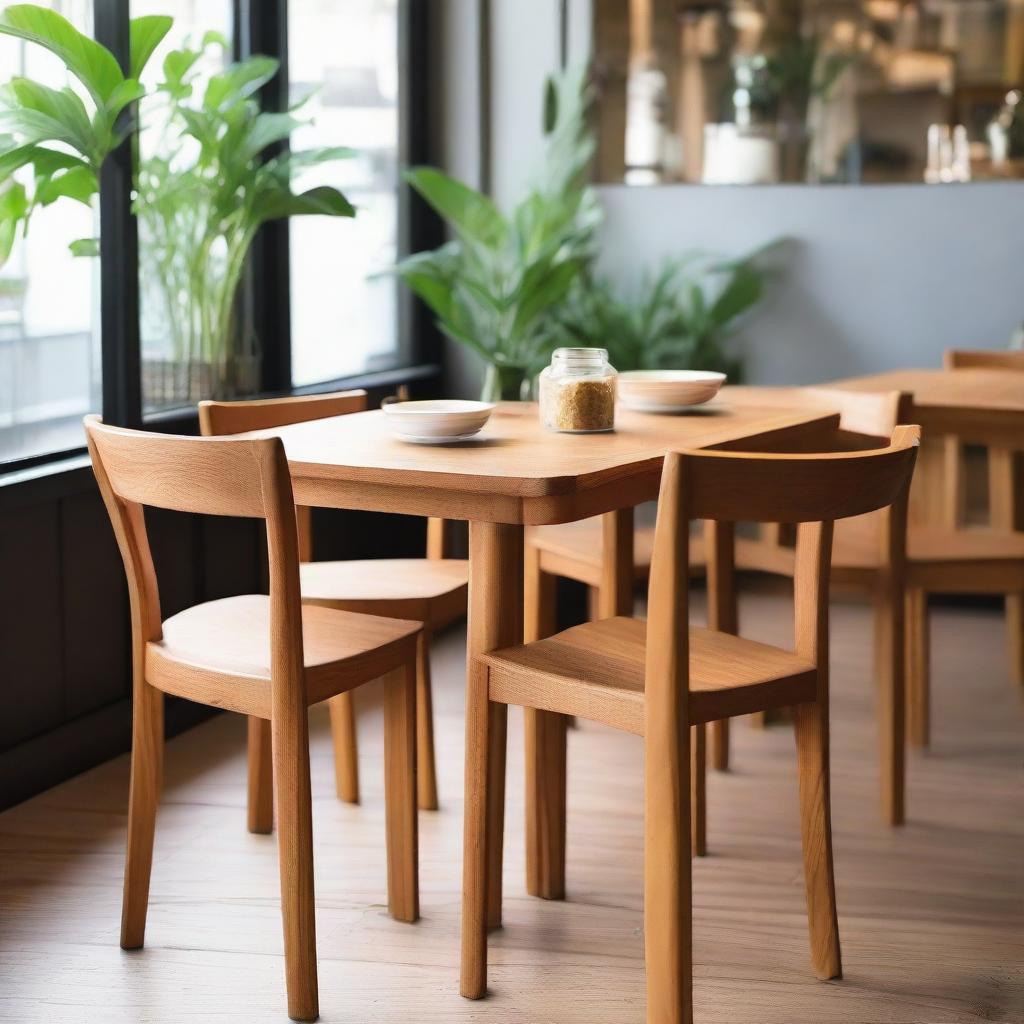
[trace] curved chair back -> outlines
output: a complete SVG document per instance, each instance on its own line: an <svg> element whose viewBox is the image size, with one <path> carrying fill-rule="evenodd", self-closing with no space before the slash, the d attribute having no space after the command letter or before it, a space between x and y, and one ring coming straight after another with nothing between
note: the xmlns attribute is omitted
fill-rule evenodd
<svg viewBox="0 0 1024 1024"><path fill-rule="evenodd" d="M283 446L279 439L214 439L165 435L108 426L93 414L84 420L91 461L120 548L129 587L136 675L141 674L145 643L162 638L158 585L144 519L144 506L210 515L261 518L266 520L270 576L272 675L277 679L302 680L302 644L297 541L291 481Z"/></svg>
<svg viewBox="0 0 1024 1024"><path fill-rule="evenodd" d="M323 395L291 397L244 401L203 401L199 403L200 430L204 436L235 434L255 430L270 429L318 419L365 411L367 407L367 393L361 389ZM312 560L312 533L311 510L304 506L297 506L300 557L303 562ZM446 551L444 519L428 519L427 546L428 558L444 559Z"/></svg>
<svg viewBox="0 0 1024 1024"><path fill-rule="evenodd" d="M897 571L902 566L908 492L920 438L918 426L900 426L893 432L889 446L874 450L817 454L777 454L701 451L669 452L662 476L649 594L647 682L648 716L675 718L688 685L688 601L690 522L694 519L731 522L740 520L798 523L794 583L796 653L818 667L819 699L827 700L827 639L829 574L833 521L890 508L888 537Z"/></svg>

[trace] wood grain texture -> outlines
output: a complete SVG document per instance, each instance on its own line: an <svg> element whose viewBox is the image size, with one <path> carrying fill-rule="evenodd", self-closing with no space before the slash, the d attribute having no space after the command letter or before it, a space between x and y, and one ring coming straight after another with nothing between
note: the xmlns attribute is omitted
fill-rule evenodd
<svg viewBox="0 0 1024 1024"><path fill-rule="evenodd" d="M929 754L910 753L911 816L896 832L878 821L874 696L863 667L872 636L872 611L862 598L839 594L832 604L831 750L834 854L845 981L820 985L808 969L793 740L789 729L734 729L735 771L708 774L715 855L694 862L694 1016L702 1024L1017 1024L1024 1016L1019 890L1024 824L1020 814L1020 745L1024 708L1008 677L1001 612L945 603L933 609L935 717ZM529 898L524 887L522 791L510 784L504 927L490 936L490 995L483 1004L458 996L459 921L464 719L465 628L457 625L434 640L434 690L441 788L454 795L437 814L421 815L421 922L411 927L388 916L384 856L383 689L374 684L359 693L364 774L362 807L336 800L327 708L310 710L321 1019L379 1024L405 1020L429 1024L641 1024L645 1014L642 913L642 743L632 735L581 722L570 744L568 899L557 903ZM168 742L145 951L120 955L117 937L130 759L118 758L0 815L0 1018L28 1024L180 1024L183 1018L281 1024L285 1000L275 841L238 827L245 810L245 723L223 714ZM788 582L764 578L742 588L741 609L744 633L766 643L789 643L792 616ZM517 780L523 768L521 715L509 717L509 774ZM703 590L694 586L694 616L703 617Z"/></svg>
<svg viewBox="0 0 1024 1024"><path fill-rule="evenodd" d="M408 921L416 917L415 650L421 624L301 605L299 583L299 549L293 493L283 446L276 440L197 439L110 428L91 415L84 420L91 461L123 559L131 605L134 692L132 770L125 866L121 944L128 950L143 946L148 904L156 811L161 787L163 740L163 691L269 720L272 778L278 823L278 857L288 1015L295 1020L315 1020L319 1014L308 724L308 706L384 674L389 674L387 747L389 883L395 915ZM265 520L270 595L249 595L204 602L161 621L158 586L148 542L143 504L165 509ZM272 811L257 795L250 805L250 824L262 828L272 824ZM263 766L250 764L249 793L266 784ZM257 730L256 753L266 752L266 730Z"/></svg>
<svg viewBox="0 0 1024 1024"><path fill-rule="evenodd" d="M427 521L427 559L393 559L313 562L311 508L299 504L295 510L298 535L302 599L306 604L388 618L414 620L424 624L425 631L446 625L466 612L468 568L464 560L446 560L445 521L436 518ZM229 435L348 415L366 409L366 392L358 390L323 395L247 401L199 403L200 427L204 436ZM434 811L438 805L432 734L429 649L423 636L417 646L418 787L421 808ZM352 696L342 693L333 698L331 707L336 753L335 777L339 799L359 803L357 731ZM258 745L250 755L251 800L264 807L273 800L259 782L267 777L269 749Z"/></svg>
<svg viewBox="0 0 1024 1024"><path fill-rule="evenodd" d="M673 447L705 447L761 437L819 438L834 427L838 419L828 408L794 410L758 407L751 398L730 399L726 388L720 397L693 416L663 417L623 411L612 434L572 435L545 431L533 403L506 403L499 405L479 439L459 445L430 447L405 443L392 436L382 412L369 412L292 425L268 432L282 438L288 453L297 500L304 505L356 508L433 516L450 514L454 506L465 519L523 524L565 522L631 506L656 498L663 453Z"/></svg>
<svg viewBox="0 0 1024 1024"><path fill-rule="evenodd" d="M887 447L831 455L670 452L665 457L652 562L647 623L622 616L595 620L532 643L470 656L473 687L487 692L473 694L474 724L467 727L467 744L480 744L467 759L466 863L471 862L464 905L462 994L477 999L487 990L486 931L480 926L486 894L479 872L489 870L489 843L501 841L501 831L491 832L489 796L481 799L479 775L490 776L490 709L494 702L583 717L644 737L644 921L648 1024L692 1024L692 928L691 853L704 853L704 733L691 737L691 725L781 706L795 706L802 833L812 967L822 980L841 976L831 830L829 738L829 563L832 547L832 516L857 516L899 503L898 524L888 531L889 545L903 543L907 497L920 433L915 427L897 427ZM771 467L771 489L755 489L750 498L756 517L798 524L794 576L794 653L721 632L689 627L689 544L693 518L736 520L741 472L766 483L765 467ZM630 547L627 540L606 534L606 552ZM536 719L528 753L535 758L538 730ZM535 837L544 827L529 823Z"/></svg>

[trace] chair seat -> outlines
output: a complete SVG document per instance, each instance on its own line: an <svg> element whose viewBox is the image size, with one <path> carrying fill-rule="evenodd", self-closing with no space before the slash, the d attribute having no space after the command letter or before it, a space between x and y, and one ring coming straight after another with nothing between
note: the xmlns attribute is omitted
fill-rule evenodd
<svg viewBox="0 0 1024 1024"><path fill-rule="evenodd" d="M936 591L991 593L1024 588L1024 533L977 528L949 529L930 527L910 527L907 540L907 576L909 584ZM836 522L832 558L832 575L835 580L869 579L880 567L880 551L876 535L856 519ZM738 567L792 575L794 563L794 548L744 537L736 542L736 562Z"/></svg>
<svg viewBox="0 0 1024 1024"><path fill-rule="evenodd" d="M601 519L597 517L563 524L526 528L525 542L541 551L541 569L551 574L573 579L595 586L599 584L603 559L603 533ZM634 571L639 581L649 576L655 531L654 524L636 524L634 532ZM702 537L698 535L691 540L690 549L691 573L699 575L704 573L705 558Z"/></svg>
<svg viewBox="0 0 1024 1024"><path fill-rule="evenodd" d="M547 639L486 654L482 659L490 669L489 692L491 699L597 720L641 735L644 730L644 668L646 644L646 621L618 616L573 627ZM705 722L813 700L816 695L816 671L813 664L787 651L743 638L695 627L690 629L690 721Z"/></svg>
<svg viewBox="0 0 1024 1024"><path fill-rule="evenodd" d="M393 559L309 562L299 566L303 603L368 614L415 620L431 627L442 626L466 613L468 586L468 563L464 559Z"/></svg>
<svg viewBox="0 0 1024 1024"><path fill-rule="evenodd" d="M203 603L172 616L163 623L163 638L146 644L145 667L147 681L160 690L215 706L263 718L270 718L270 600L265 595L245 595ZM302 606L304 660L308 704L314 704L406 664L421 627L420 623L365 615L312 606Z"/></svg>

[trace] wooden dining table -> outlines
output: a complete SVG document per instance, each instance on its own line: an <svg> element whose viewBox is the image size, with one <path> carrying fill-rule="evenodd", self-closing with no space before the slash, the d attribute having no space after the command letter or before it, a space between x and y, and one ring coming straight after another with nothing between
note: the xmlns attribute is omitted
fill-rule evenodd
<svg viewBox="0 0 1024 1024"><path fill-rule="evenodd" d="M960 460L962 444L972 444L988 448L990 464L990 525L1013 530L1024 530L1024 389L1024 373L1003 369L966 367L951 369L901 369L839 380L826 386L847 390L868 391L900 390L913 397L914 419L922 427L922 440L911 503L912 520L919 523L937 523L952 528L962 525L965 497L961 483Z"/></svg>
<svg viewBox="0 0 1024 1024"><path fill-rule="evenodd" d="M501 403L477 439L449 445L419 445L398 440L391 434L384 412L373 411L295 424L258 434L280 436L287 452L296 504L460 519L469 521L469 600L467 654L470 664L477 655L523 642L523 526L562 523L602 514L613 516L620 535L631 532L634 506L657 497L664 454L668 450L735 446L744 449L822 450L838 424L838 414L828 408L796 410L758 401L757 388L733 392L727 387L713 402L682 415L653 415L619 410L614 432L595 434L557 434L542 428L534 403ZM528 803L537 820L527 829L533 857L544 860L544 807L564 789L564 734L543 710L526 712ZM504 803L506 706L492 705L491 804L487 809L490 835L497 840L488 843L489 925L499 925ZM632 614L630 588L617 588L629 597L630 606L616 611Z"/></svg>

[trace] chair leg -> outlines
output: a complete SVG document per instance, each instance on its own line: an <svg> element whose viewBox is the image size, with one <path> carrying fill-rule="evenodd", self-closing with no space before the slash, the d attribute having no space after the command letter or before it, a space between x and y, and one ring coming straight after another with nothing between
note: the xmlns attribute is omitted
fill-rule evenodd
<svg viewBox="0 0 1024 1024"><path fill-rule="evenodd" d="M418 806L424 810L437 810L439 805L438 799L435 756L430 655L430 633L425 629L417 639L416 670L416 693L417 767Z"/></svg>
<svg viewBox="0 0 1024 1024"><path fill-rule="evenodd" d="M812 965L816 976L823 980L841 977L841 960L835 892L831 829L829 747L827 708L816 702L799 705L795 710L795 724L799 777L799 792L806 891Z"/></svg>
<svg viewBox="0 0 1024 1024"><path fill-rule="evenodd" d="M355 703L355 695L351 690L336 695L328 701L334 752L336 791L338 798L347 803L356 804L360 803L358 760L358 748Z"/></svg>
<svg viewBox="0 0 1024 1024"><path fill-rule="evenodd" d="M125 949L137 949L143 947L148 904L156 814L162 782L164 741L163 730L163 693L139 679L134 688L130 791L124 879L120 946Z"/></svg>
<svg viewBox="0 0 1024 1024"><path fill-rule="evenodd" d="M711 722L712 744L712 764L716 771L727 771L729 767L730 735L728 719Z"/></svg>
<svg viewBox="0 0 1024 1024"><path fill-rule="evenodd" d="M388 674L385 684L384 723L386 834L389 913L397 920L412 922L419 918L417 808L417 671L411 662Z"/></svg>
<svg viewBox="0 0 1024 1024"><path fill-rule="evenodd" d="M464 841L460 992L465 998L476 999L485 996L487 983L487 943L489 891L488 874L490 859L489 811L491 776L488 769L490 761L491 728L494 722L488 698L488 673L485 666L470 666L470 684L467 688L465 759Z"/></svg>
<svg viewBox="0 0 1024 1024"><path fill-rule="evenodd" d="M565 899L566 795L566 730L569 717L524 707L525 772L526 889L530 895L546 899ZM556 633L556 577L541 571L539 549L527 547L524 563L524 641L530 643Z"/></svg>
<svg viewBox="0 0 1024 1024"><path fill-rule="evenodd" d="M273 830L273 770L270 720L248 715L247 724L248 795L248 830L255 834L271 834Z"/></svg>
<svg viewBox="0 0 1024 1024"><path fill-rule="evenodd" d="M906 652L905 661L907 716L907 739L914 747L927 747L930 742L930 629L926 591L914 589L906 592Z"/></svg>
<svg viewBox="0 0 1024 1024"><path fill-rule="evenodd" d="M1017 685L1024 686L1024 593L1015 593L1006 595L1005 607L1006 621L1008 636L1008 648L1011 678Z"/></svg>
<svg viewBox="0 0 1024 1024"><path fill-rule="evenodd" d="M556 901L565 898L566 802L567 769L566 716L524 707L526 776L526 885L529 895Z"/></svg>
<svg viewBox="0 0 1024 1024"><path fill-rule="evenodd" d="M706 789L706 725L701 723L691 727L691 851L693 856L705 856L707 852Z"/></svg>
<svg viewBox="0 0 1024 1024"><path fill-rule="evenodd" d="M690 798L691 729L680 728L676 750L666 736L648 736L645 743L644 921L647 1001L646 1019L649 1024L692 1024L692 919L691 858L686 838L691 819Z"/></svg>
<svg viewBox="0 0 1024 1024"><path fill-rule="evenodd" d="M318 987L316 955L314 885L308 721L306 708L295 702L276 701L271 723L275 790L278 820L278 840L288 1013L293 1020L312 1021L318 1016Z"/></svg>
<svg viewBox="0 0 1024 1024"><path fill-rule="evenodd" d="M901 593L891 593L888 589L875 595L875 641L878 693L878 712L882 817L890 825L903 825L905 818L905 647L904 598Z"/></svg>

